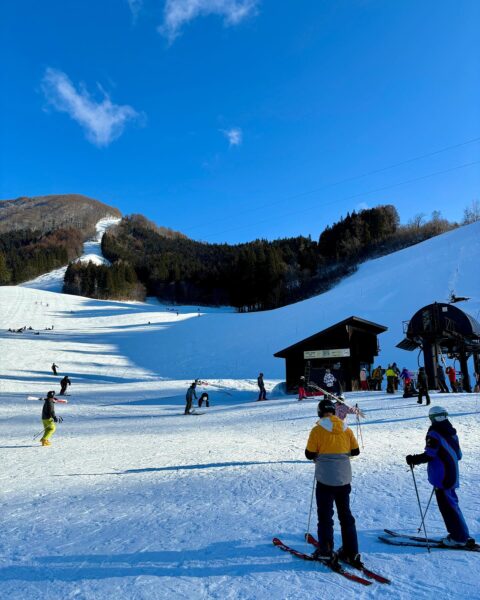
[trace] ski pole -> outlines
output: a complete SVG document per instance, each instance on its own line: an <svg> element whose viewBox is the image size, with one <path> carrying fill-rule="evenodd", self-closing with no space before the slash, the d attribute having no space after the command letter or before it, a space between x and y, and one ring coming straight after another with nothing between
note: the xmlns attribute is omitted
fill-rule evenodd
<svg viewBox="0 0 480 600"><path fill-rule="evenodd" d="M427 506L424 513L423 514L422 521L417 531L418 532L420 532L421 529L425 519L431 502L435 489L434 487L432 490L432 492L428 502Z"/></svg>
<svg viewBox="0 0 480 600"><path fill-rule="evenodd" d="M306 539L307 537L310 532L310 525L313 502L313 501L315 486L315 482L316 480L315 475L315 471L314 474L312 488L311 499L309 512L307 526L307 530L305 536Z"/></svg>
<svg viewBox="0 0 480 600"><path fill-rule="evenodd" d="M410 467L413 479L416 494L420 512L420 514L422 518L422 523L426 541L427 545L427 549L429 553L431 552L430 547L428 536L426 530L425 524L423 516L423 512L421 506L418 490L416 480L414 473L414 469L413 465L410 465Z"/></svg>
<svg viewBox="0 0 480 600"><path fill-rule="evenodd" d="M39 436L44 433L44 432L43 428L41 431L33 436L33 440L34 440Z"/></svg>
<svg viewBox="0 0 480 600"><path fill-rule="evenodd" d="M359 435L361 442L362 446L362 450L364 449L364 445L363 436L360 419L360 416L358 412L356 413L357 423L357 428L360 435ZM358 403L355 405L358 410ZM358 433L357 436L358 438Z"/></svg>

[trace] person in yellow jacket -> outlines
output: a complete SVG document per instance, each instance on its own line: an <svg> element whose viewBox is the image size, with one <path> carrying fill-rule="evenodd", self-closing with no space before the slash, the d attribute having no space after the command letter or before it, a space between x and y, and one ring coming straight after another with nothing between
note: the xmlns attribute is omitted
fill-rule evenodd
<svg viewBox="0 0 480 600"><path fill-rule="evenodd" d="M350 509L350 498L352 473L349 457L359 455L358 443L351 429L335 415L335 406L331 400L325 398L318 405L319 420L310 433L305 451L307 459L315 461L316 493L318 520L318 546L313 556L318 559L335 561L339 558L355 567L361 565L355 521ZM334 551L334 503L341 528L342 546L336 554Z"/></svg>
<svg viewBox="0 0 480 600"><path fill-rule="evenodd" d="M385 372L387 379L387 386L386 391L387 393L391 393L393 394L395 390L395 379L397 376L397 374L390 364Z"/></svg>

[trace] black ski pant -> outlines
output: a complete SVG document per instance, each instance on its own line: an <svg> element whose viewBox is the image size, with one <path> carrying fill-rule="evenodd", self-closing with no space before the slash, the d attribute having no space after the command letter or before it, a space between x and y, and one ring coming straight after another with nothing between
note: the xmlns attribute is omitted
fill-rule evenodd
<svg viewBox="0 0 480 600"><path fill-rule="evenodd" d="M393 376L387 376L387 387L386 392L389 393L394 393L394 383L395 377Z"/></svg>
<svg viewBox="0 0 480 600"><path fill-rule="evenodd" d="M354 557L358 552L358 544L355 520L350 510L349 499L352 485L348 484L341 486L328 486L317 481L316 488L316 494L318 521L318 535L319 547L322 553L328 553L334 549L334 524L333 517L335 504L338 518L340 523L343 548L346 555Z"/></svg>
<svg viewBox="0 0 480 600"><path fill-rule="evenodd" d="M438 383L440 390L441 393L449 393L448 386L447 388L446 381L443 379L438 379Z"/></svg>
<svg viewBox="0 0 480 600"><path fill-rule="evenodd" d="M203 403L204 401L207 408L208 406L209 408L209 400L208 398L204 398L200 397L198 404L199 408L201 408Z"/></svg>
<svg viewBox="0 0 480 600"><path fill-rule="evenodd" d="M264 386L260 387L259 388L259 395L258 400L266 400L266 390Z"/></svg>
<svg viewBox="0 0 480 600"><path fill-rule="evenodd" d="M61 390L59 394L60 395L64 395L66 391L67 387L68 386L61 386Z"/></svg>
<svg viewBox="0 0 480 600"><path fill-rule="evenodd" d="M418 398L417 403L421 404L424 396L425 396L426 401L426 405L429 405L430 403L430 399L428 391L428 389L424 388L419 388L418 393Z"/></svg>
<svg viewBox="0 0 480 600"><path fill-rule="evenodd" d="M186 406L184 415L185 414L189 414L192 408L193 397L187 397L186 400Z"/></svg>

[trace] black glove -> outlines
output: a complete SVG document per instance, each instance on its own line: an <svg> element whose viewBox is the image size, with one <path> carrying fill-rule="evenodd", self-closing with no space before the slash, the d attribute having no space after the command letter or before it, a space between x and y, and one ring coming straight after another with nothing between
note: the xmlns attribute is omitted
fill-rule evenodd
<svg viewBox="0 0 480 600"><path fill-rule="evenodd" d="M406 461L409 466L413 466L418 465L429 462L430 458L424 453L420 453L422 454L411 455L407 455L406 457Z"/></svg>
<svg viewBox="0 0 480 600"><path fill-rule="evenodd" d="M61 416L59 417L55 416L54 418L53 416L53 419L55 423L59 423L63 422L63 418Z"/></svg>

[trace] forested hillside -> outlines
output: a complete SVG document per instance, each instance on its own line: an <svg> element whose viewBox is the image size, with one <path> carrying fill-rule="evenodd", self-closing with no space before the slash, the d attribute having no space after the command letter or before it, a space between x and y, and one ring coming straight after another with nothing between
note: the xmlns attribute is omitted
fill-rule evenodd
<svg viewBox="0 0 480 600"><path fill-rule="evenodd" d="M304 237L288 238L271 241L261 240L235 245L202 243L174 234L167 236L156 230L142 217L134 216L123 219L121 223L106 233L102 241L102 253L115 265L118 261L132 266L139 281L144 285L146 293L165 301L213 305L228 304L242 311L271 309L303 299L326 290L341 278L355 271L359 263L369 257L381 255L418 242L450 229L454 226L435 214L427 223L413 222L407 226L400 226L398 214L394 206L386 205L351 214L329 227L321 234L318 242ZM130 274L130 281L117 279L117 287L125 294L132 283ZM98 270L97 297L105 297L100 281L103 276ZM79 287L88 287L81 283L82 274L77 267L76 274ZM87 270L83 266L83 277L87 278ZM88 275L90 279L94 276L92 267ZM124 266L124 273L130 273Z"/></svg>
<svg viewBox="0 0 480 600"><path fill-rule="evenodd" d="M0 234L0 285L16 284L33 278L39 275L60 267L81 255L83 244L83 237L80 230L71 229L61 229L45 234L35 230L27 229Z"/></svg>

